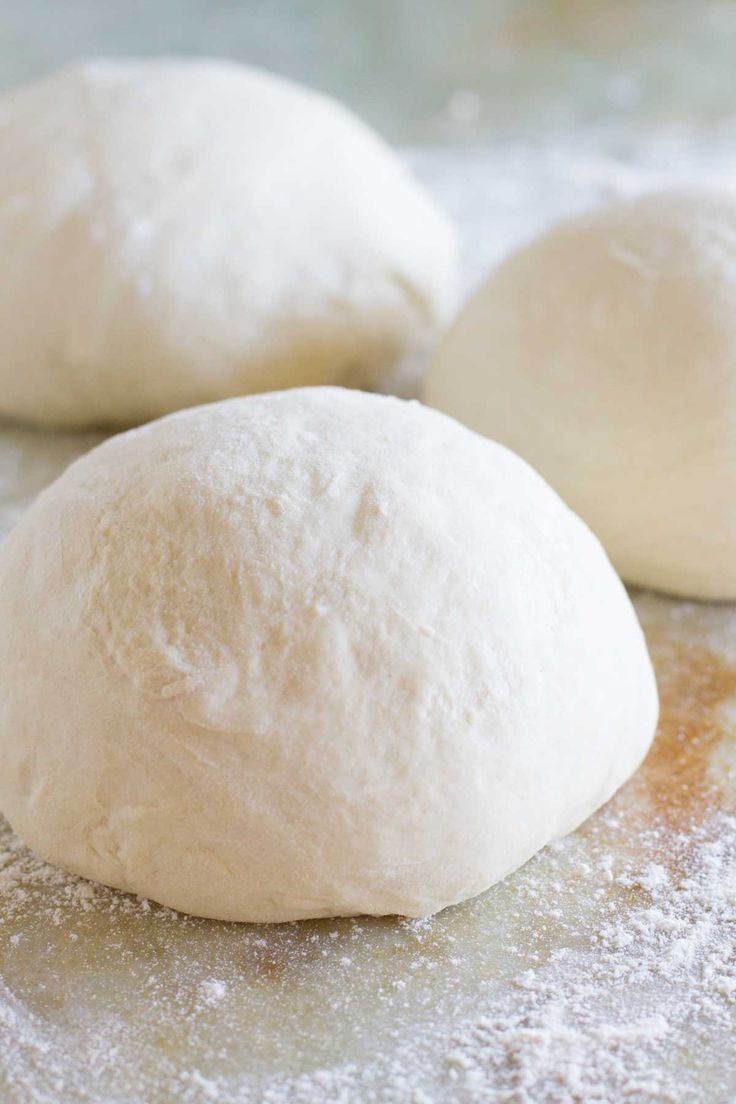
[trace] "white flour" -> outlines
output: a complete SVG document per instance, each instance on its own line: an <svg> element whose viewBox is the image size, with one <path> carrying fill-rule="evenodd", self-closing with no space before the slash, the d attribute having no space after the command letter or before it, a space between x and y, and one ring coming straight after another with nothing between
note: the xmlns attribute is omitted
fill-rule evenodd
<svg viewBox="0 0 736 1104"><path fill-rule="evenodd" d="M575 912L566 916L570 945L557 948L544 966L519 972L509 985L480 984L474 1016L460 1023L434 1022L414 1039L404 1039L398 1022L394 1048L362 1067L339 1064L300 1077L272 1079L268 1085L247 1076L217 1077L194 1067L179 1071L163 1062L153 1075L132 1071L123 1095L114 1089L119 1055L127 1050L126 1024L102 1016L93 1031L76 1036L74 1052L64 1034L30 1011L6 988L0 990L3 1101L183 1100L188 1101L357 1104L369 1101L423 1104L451 1085L453 1100L473 1102L674 1101L728 1101L736 1095L736 1073L730 1051L736 1015L736 817L719 814L666 842L667 868L662 863L662 828L656 825L639 835L635 862L598 848L598 837L626 837L626 826L615 805L596 822L583 846L579 837L559 843L548 856L541 885L533 862L519 877L522 900L548 900L550 879L580 879L581 863L588 867L580 891L607 898L578 929ZM53 927L71 907L82 913L103 911L114 930L116 917L143 910L156 930L189 922L163 910L65 876L35 860L8 833L4 836L2 891L6 915L27 914L30 897L37 922ZM228 997L228 980L211 978L198 984L193 998L186 977L192 963L182 960L179 992L151 991L150 1026L166 1029L178 1018L203 1019ZM417 965L436 921L405 924L413 932ZM287 954L305 954L297 925L286 931ZM722 1052L721 1082L713 1078L712 1050ZM269 942L260 929L249 929L246 942ZM698 1062L705 1056L708 1082L698 1084Z"/></svg>

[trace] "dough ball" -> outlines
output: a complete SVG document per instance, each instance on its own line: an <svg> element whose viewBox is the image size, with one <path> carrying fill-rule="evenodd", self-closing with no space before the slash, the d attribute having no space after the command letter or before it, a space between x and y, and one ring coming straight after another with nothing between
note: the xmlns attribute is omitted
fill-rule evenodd
<svg viewBox="0 0 736 1104"><path fill-rule="evenodd" d="M323 382L372 385L425 345L453 309L455 282L455 237L448 223L385 144L349 112L324 97L258 71L222 61L91 61L0 97L0 413L51 425L133 424L185 406L249 392Z"/></svg>
<svg viewBox="0 0 736 1104"><path fill-rule="evenodd" d="M275 921L358 913L424 915L480 892L586 818L631 774L649 747L657 712L655 683L641 632L628 598L596 539L532 470L512 453L415 402L319 387L238 399L180 413L108 441L77 462L41 495L0 550L0 806L22 838L45 858L67 869L195 914L232 920Z"/></svg>
<svg viewBox="0 0 736 1104"><path fill-rule="evenodd" d="M599 536L616 568L630 582L687 596L736 600L736 203L708 192L683 191L650 194L562 223L510 257L481 286L439 348L425 384L426 401L525 456Z"/></svg>

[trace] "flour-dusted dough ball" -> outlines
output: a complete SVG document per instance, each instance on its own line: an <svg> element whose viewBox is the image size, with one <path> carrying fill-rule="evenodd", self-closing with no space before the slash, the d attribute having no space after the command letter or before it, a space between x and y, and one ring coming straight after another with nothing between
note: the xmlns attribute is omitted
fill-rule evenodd
<svg viewBox="0 0 736 1104"><path fill-rule="evenodd" d="M272 921L357 913L424 915L482 891L587 817L631 774L649 747L657 712L656 688L642 635L629 600L596 539L527 465L510 452L415 402L319 387L240 399L180 413L108 441L80 460L42 494L0 550L0 806L22 838L45 858L65 868L196 914L235 920Z"/></svg>
<svg viewBox="0 0 736 1104"><path fill-rule="evenodd" d="M51 425L132 424L184 406L245 393L320 382L372 385L428 341L453 309L455 282L455 236L448 223L386 145L354 116L328 99L264 73L222 61L91 61L0 97L0 413Z"/></svg>
<svg viewBox="0 0 736 1104"><path fill-rule="evenodd" d="M599 536L618 571L630 582L693 597L736 600L736 203L730 198L694 191L654 193L616 204L559 225L507 259L475 294L438 350L424 387L426 401L517 451L537 469Z"/></svg>

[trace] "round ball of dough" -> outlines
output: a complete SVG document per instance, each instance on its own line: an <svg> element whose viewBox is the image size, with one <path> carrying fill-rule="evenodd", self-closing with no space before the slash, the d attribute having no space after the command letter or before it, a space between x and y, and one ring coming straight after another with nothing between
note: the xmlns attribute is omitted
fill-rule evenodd
<svg viewBox="0 0 736 1104"><path fill-rule="evenodd" d="M647 194L562 223L507 259L474 295L439 348L425 383L425 401L517 451L530 462L599 536L618 571L632 583L694 597L736 600L736 202L713 194L683 191Z"/></svg>
<svg viewBox="0 0 736 1104"><path fill-rule="evenodd" d="M541 846L576 827L631 774L649 747L657 711L656 687L642 635L626 593L596 539L532 470L512 453L415 402L319 387L235 400L180 413L108 441L77 462L39 498L0 550L0 806L22 838L45 858L75 872L196 914L232 920L269 921L358 913L424 915L478 893L523 863Z"/></svg>
<svg viewBox="0 0 736 1104"><path fill-rule="evenodd" d="M92 61L0 97L0 413L51 425L133 424L189 405L251 392L323 382L371 386L430 339L455 305L455 238L449 224L386 145L356 118L331 100L261 72L221 61Z"/></svg>

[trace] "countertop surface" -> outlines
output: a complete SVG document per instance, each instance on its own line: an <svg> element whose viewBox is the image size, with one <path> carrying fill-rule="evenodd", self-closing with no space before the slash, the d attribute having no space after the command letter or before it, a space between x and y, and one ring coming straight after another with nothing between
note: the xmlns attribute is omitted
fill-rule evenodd
<svg viewBox="0 0 736 1104"><path fill-rule="evenodd" d="M610 148L625 149L634 134L679 133L684 128L734 133L734 51L736 47L736 6L729 0L319 0L63 0L0 0L0 89L80 58L101 54L150 56L167 53L224 57L262 66L340 98L393 141L404 144L473 144L574 134Z"/></svg>

